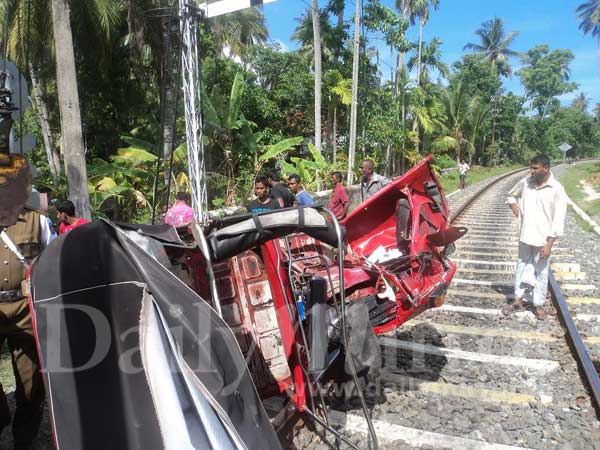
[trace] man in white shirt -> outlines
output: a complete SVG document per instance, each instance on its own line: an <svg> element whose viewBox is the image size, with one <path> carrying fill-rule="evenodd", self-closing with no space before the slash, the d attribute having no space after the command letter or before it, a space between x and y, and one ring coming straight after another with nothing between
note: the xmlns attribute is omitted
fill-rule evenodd
<svg viewBox="0 0 600 450"><path fill-rule="evenodd" d="M562 186L554 177L550 170L550 159L545 155L540 155L533 158L530 163L530 176L522 180L513 187L506 202L519 221L518 257L515 276L515 302L504 307L502 312L506 315L525 310L524 302L532 302L537 316L540 320L545 318L544 304L546 300L548 277L549 260L554 242L563 235L567 206L567 196Z"/></svg>
<svg viewBox="0 0 600 450"><path fill-rule="evenodd" d="M460 181L460 189L464 189L466 185L466 175L469 170L470 170L470 166L463 160L462 159L459 165L458 164L458 169Z"/></svg>

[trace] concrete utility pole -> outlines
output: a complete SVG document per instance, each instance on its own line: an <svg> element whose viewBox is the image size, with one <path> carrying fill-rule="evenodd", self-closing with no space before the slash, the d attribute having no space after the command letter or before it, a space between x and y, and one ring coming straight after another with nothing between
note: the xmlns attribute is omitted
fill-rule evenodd
<svg viewBox="0 0 600 450"><path fill-rule="evenodd" d="M321 135L322 131L321 116L321 104L322 64L321 48L320 25L320 17L318 4L318 0L312 0L311 10L312 8L313 38L314 57L315 71L315 81L314 85L315 95L315 147L318 153L321 153Z"/></svg>
<svg viewBox="0 0 600 450"><path fill-rule="evenodd" d="M354 181L354 177L353 170L355 162L356 137L357 119L357 102L358 86L359 64L360 29L360 1L356 0L355 23L353 58L352 83L352 98L351 107L350 130L350 136L348 162L348 167L347 182L348 186L352 185Z"/></svg>
<svg viewBox="0 0 600 450"><path fill-rule="evenodd" d="M91 219L91 213L87 177L86 163L84 151L80 111L74 55L68 0L52 0L52 13L56 60L56 75L58 92L61 128L61 145L64 161L68 187L68 197L75 204L77 216Z"/></svg>

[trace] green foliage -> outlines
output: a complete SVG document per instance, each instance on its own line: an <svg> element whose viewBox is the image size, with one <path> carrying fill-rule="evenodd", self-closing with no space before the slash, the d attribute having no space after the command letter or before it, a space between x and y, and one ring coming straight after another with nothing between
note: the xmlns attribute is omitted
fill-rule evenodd
<svg viewBox="0 0 600 450"><path fill-rule="evenodd" d="M484 59L477 55L465 55L458 61L453 64L454 72L451 78L451 84L455 85L461 82L466 92L473 96L477 96L485 99L489 99L500 90L501 84L499 75L492 64Z"/></svg>
<svg viewBox="0 0 600 450"><path fill-rule="evenodd" d="M365 2L358 89L359 112L356 161L370 156L394 176L433 150L437 167L450 167L460 155L477 164L524 163L535 153L543 151L558 155L555 147L563 141L571 143L574 156L597 155L600 147L600 106L589 106L583 92L571 108L562 107L557 97L574 89L568 70L574 56L567 50L550 50L545 44L529 50L519 75L527 91L525 98L504 91L502 76L509 74L515 32L506 32L500 17L483 23L476 31L477 42L466 46L477 53L464 55L447 70L440 38L417 44L406 38L420 33L440 1L420 0L394 3L372 0ZM351 92L352 40L348 39L350 4L341 0L322 2L320 14L323 52L323 155L312 153L301 159L299 146L306 136L314 136L314 86L312 14L305 12L292 36L301 45L297 51L283 51L279 44L266 44L267 30L260 10L253 9L199 22L205 154L209 194L213 207L245 201L255 174L279 163L286 173L299 172L311 191L334 170L347 170ZM181 74L174 70L181 45L175 26L169 35L167 19L146 13L163 5L159 0L84 0L71 2L76 64L92 201L97 216L117 207L120 220L148 220L155 181L158 187L157 212L167 206L166 185L169 178L175 186L170 192L189 188L183 100L179 96L174 130L172 174L163 162L155 179L157 160L164 147L161 126L163 87L175 92ZM31 0L32 22L25 21L28 2L1 2L0 36L9 36L8 56L24 67L25 41L41 86L42 96L48 108L52 144L58 147L60 130L49 4L46 0ZM21 131L36 135L38 143L30 158L38 170L37 185L48 188L54 196L66 197L65 178L56 189L52 184L38 117L30 112ZM597 33L596 0L583 4L578 10L584 32ZM383 76L381 42L389 48L394 63ZM240 59L223 57L226 48ZM536 118L529 114L524 104L538 112ZM420 70L418 84L411 69ZM404 67L394 65L402 58Z"/></svg>
<svg viewBox="0 0 600 450"><path fill-rule="evenodd" d="M596 38L600 38L600 0L588 0L588 1L578 6L576 10L580 23L579 28L586 34L590 34Z"/></svg>
<svg viewBox="0 0 600 450"><path fill-rule="evenodd" d="M439 170L444 169L456 167L456 161L452 158L445 154L441 154L443 155L436 155L433 159L433 164L435 168Z"/></svg>
<svg viewBox="0 0 600 450"><path fill-rule="evenodd" d="M527 52L523 58L525 65L518 73L526 90L528 99L531 99L531 107L537 111L540 117L543 117L552 101L555 97L572 91L577 88L577 84L573 82L569 82L570 74L569 64L574 60L574 56L571 50L554 50L550 52L548 45L538 45Z"/></svg>
<svg viewBox="0 0 600 450"><path fill-rule="evenodd" d="M264 162L275 158L279 158L283 153L300 144L304 139L301 137L296 137L283 140L275 144L271 145L265 147L265 152L259 156L259 162Z"/></svg>
<svg viewBox="0 0 600 450"><path fill-rule="evenodd" d="M291 162L279 161L283 172L288 176L295 173L300 175L305 190L312 192L316 191L319 185L323 180L327 180L333 171L346 169L344 164L340 163L329 163L322 155L318 153L313 145L309 143L309 151L313 160L296 157L290 157Z"/></svg>

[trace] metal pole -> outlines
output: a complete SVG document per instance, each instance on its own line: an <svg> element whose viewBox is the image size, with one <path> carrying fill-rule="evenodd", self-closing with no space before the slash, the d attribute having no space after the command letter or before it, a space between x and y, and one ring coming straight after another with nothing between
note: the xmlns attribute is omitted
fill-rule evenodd
<svg viewBox="0 0 600 450"><path fill-rule="evenodd" d="M356 0L354 40L353 55L352 82L352 99L351 106L350 129L350 136L348 161L347 184L349 185L353 184L354 178L354 172L353 174L355 160L356 142L357 117L358 101L358 87L359 65L360 23L360 1Z"/></svg>
<svg viewBox="0 0 600 450"><path fill-rule="evenodd" d="M200 69L197 39L197 23L201 10L183 0L179 0L179 9L180 29L182 37L182 77L185 108L186 131L192 204L197 222L204 223L208 222L208 206L204 149L202 140L203 132L201 113L201 102Z"/></svg>

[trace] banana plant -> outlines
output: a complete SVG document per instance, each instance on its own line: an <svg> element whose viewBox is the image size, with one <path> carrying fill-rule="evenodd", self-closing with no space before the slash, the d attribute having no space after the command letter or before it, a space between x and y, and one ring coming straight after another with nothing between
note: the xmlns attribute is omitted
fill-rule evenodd
<svg viewBox="0 0 600 450"><path fill-rule="evenodd" d="M154 175L153 170L157 157L143 148L131 146L130 147L118 149L116 155L112 155L109 162L96 157L88 167L88 186L93 209L97 213L101 211L104 205L109 199L113 199L119 204L124 219L131 220L147 213L151 206L148 199L152 194L152 188Z"/></svg>
<svg viewBox="0 0 600 450"><path fill-rule="evenodd" d="M308 191L314 191L318 190L320 183L324 180L328 180L332 172L338 170L345 170L347 164L343 161L339 161L335 163L330 163L318 152L313 144L309 144L309 150L313 160L297 157L291 157L289 163L283 160L280 161L283 172L288 175L295 173L300 175L304 188Z"/></svg>

